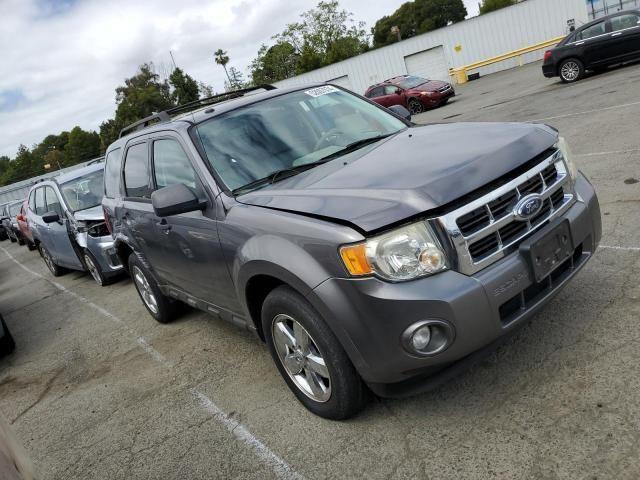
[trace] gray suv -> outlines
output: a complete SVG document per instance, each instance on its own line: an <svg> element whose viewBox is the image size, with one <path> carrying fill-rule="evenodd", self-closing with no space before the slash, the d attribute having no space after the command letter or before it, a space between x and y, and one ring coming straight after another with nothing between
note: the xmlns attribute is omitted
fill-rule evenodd
<svg viewBox="0 0 640 480"><path fill-rule="evenodd" d="M363 409L370 391L381 396L401 396L433 388L483 356L534 315L587 263L602 236L599 205L593 187L576 169L566 144L554 129L543 125L478 123L417 126L367 99L329 84L280 90L265 87L209 98L146 118L122 131L121 138L107 149L103 206L120 260L127 266L144 305L158 322L169 322L180 301L255 332L267 345L280 373L297 398L311 411L326 418L344 419Z"/></svg>

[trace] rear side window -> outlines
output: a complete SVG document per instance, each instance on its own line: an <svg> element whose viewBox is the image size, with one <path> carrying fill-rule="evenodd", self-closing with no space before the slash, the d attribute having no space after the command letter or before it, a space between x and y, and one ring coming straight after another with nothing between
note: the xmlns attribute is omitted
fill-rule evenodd
<svg viewBox="0 0 640 480"><path fill-rule="evenodd" d="M54 189L50 187L45 187L45 200L47 205L46 210L48 212L55 212L62 217L62 208L58 197Z"/></svg>
<svg viewBox="0 0 640 480"><path fill-rule="evenodd" d="M580 39L585 40L601 35L603 35L606 33L605 22L603 21L589 27L583 30L578 36Z"/></svg>
<svg viewBox="0 0 640 480"><path fill-rule="evenodd" d="M618 31L631 28L640 26L639 23L640 19L637 15L633 14L625 14L611 19L612 31Z"/></svg>
<svg viewBox="0 0 640 480"><path fill-rule="evenodd" d="M192 188L196 189L196 177L195 172L186 154L181 146L177 141L169 139L154 140L153 147L154 171L157 187L160 188L176 184L183 184Z"/></svg>
<svg viewBox="0 0 640 480"><path fill-rule="evenodd" d="M391 95L395 94L399 87L391 85L387 85L384 87L384 91L385 95Z"/></svg>
<svg viewBox="0 0 640 480"><path fill-rule="evenodd" d="M46 214L46 205L45 201L44 188L40 186L35 192L35 213L40 216Z"/></svg>
<svg viewBox="0 0 640 480"><path fill-rule="evenodd" d="M124 178L126 193L127 197L136 197L149 198L151 194L147 144L141 143L132 146L127 150L124 169Z"/></svg>
<svg viewBox="0 0 640 480"><path fill-rule="evenodd" d="M35 190L31 191L29 199L29 207L31 210L31 211L35 212Z"/></svg>
<svg viewBox="0 0 640 480"><path fill-rule="evenodd" d="M383 87L376 87L369 92L368 97L371 98L375 98L384 95L384 91Z"/></svg>
<svg viewBox="0 0 640 480"><path fill-rule="evenodd" d="M107 154L105 169L105 197L114 198L120 191L120 175L122 162L121 149L119 148L111 151Z"/></svg>

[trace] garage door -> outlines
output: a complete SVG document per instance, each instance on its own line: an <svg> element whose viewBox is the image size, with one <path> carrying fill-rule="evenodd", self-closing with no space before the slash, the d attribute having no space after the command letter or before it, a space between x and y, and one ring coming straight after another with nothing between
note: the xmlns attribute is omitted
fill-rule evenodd
<svg viewBox="0 0 640 480"><path fill-rule="evenodd" d="M443 46L439 46L434 48L409 55L404 58L407 71L408 74L422 77L430 79L449 81L448 66L445 58Z"/></svg>
<svg viewBox="0 0 640 480"><path fill-rule="evenodd" d="M347 74L333 79L328 80L324 83L329 83L337 85L343 87L347 89L352 90L352 87L351 82Z"/></svg>

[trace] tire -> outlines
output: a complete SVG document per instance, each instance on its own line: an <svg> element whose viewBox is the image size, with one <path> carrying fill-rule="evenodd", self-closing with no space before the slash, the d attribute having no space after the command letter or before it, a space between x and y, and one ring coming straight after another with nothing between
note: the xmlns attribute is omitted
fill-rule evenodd
<svg viewBox="0 0 640 480"><path fill-rule="evenodd" d="M14 351L15 347L15 342L2 316L0 314L0 356L8 355Z"/></svg>
<svg viewBox="0 0 640 480"><path fill-rule="evenodd" d="M27 247L29 251L33 251L37 249L36 245L33 243L27 240Z"/></svg>
<svg viewBox="0 0 640 480"><path fill-rule="evenodd" d="M11 242L12 243L16 243L17 241L16 237L13 235L9 234L9 238Z"/></svg>
<svg viewBox="0 0 640 480"><path fill-rule="evenodd" d="M21 234L16 234L18 242L18 243L20 246L24 246L26 242L25 241Z"/></svg>
<svg viewBox="0 0 640 480"><path fill-rule="evenodd" d="M134 284L142 302L149 313L154 319L160 323L168 323L175 319L177 310L175 302L162 294L154 277L138 258L135 254L131 254L128 261L129 271Z"/></svg>
<svg viewBox="0 0 640 480"><path fill-rule="evenodd" d="M563 83L574 83L582 78L583 78L585 70L583 64L580 60L573 58L564 60L560 65L559 70L559 75Z"/></svg>
<svg viewBox="0 0 640 480"><path fill-rule="evenodd" d="M262 309L262 327L270 353L281 375L298 400L311 412L321 417L334 420L342 420L352 417L365 407L368 399L368 390L336 337L319 315L305 299L289 287L283 286L275 289L266 297Z"/></svg>
<svg viewBox="0 0 640 480"><path fill-rule="evenodd" d="M94 257L88 250L84 250L83 255L83 261L85 266L87 270L94 280L99 286L105 286L109 284L111 279L104 274L101 269L99 264Z"/></svg>
<svg viewBox="0 0 640 480"><path fill-rule="evenodd" d="M423 105L420 101L415 98L411 98L408 100L408 104L409 110L412 115L416 115L424 112L425 109Z"/></svg>
<svg viewBox="0 0 640 480"><path fill-rule="evenodd" d="M47 266L54 277L58 277L62 275L65 271L64 269L56 264L48 251L43 245L39 245L38 247L41 256L46 266Z"/></svg>

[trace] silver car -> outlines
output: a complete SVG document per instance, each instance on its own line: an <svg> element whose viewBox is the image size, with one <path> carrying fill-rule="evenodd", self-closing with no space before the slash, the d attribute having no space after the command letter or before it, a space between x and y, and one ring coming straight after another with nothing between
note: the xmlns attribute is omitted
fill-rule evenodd
<svg viewBox="0 0 640 480"><path fill-rule="evenodd" d="M29 195L28 223L33 235L34 241L46 265L54 276L60 276L66 269L88 271L99 285L107 285L122 272L122 266L114 250L113 240L105 223L103 211L101 205L104 174L104 164L100 163L81 168L40 183L33 187Z"/></svg>

